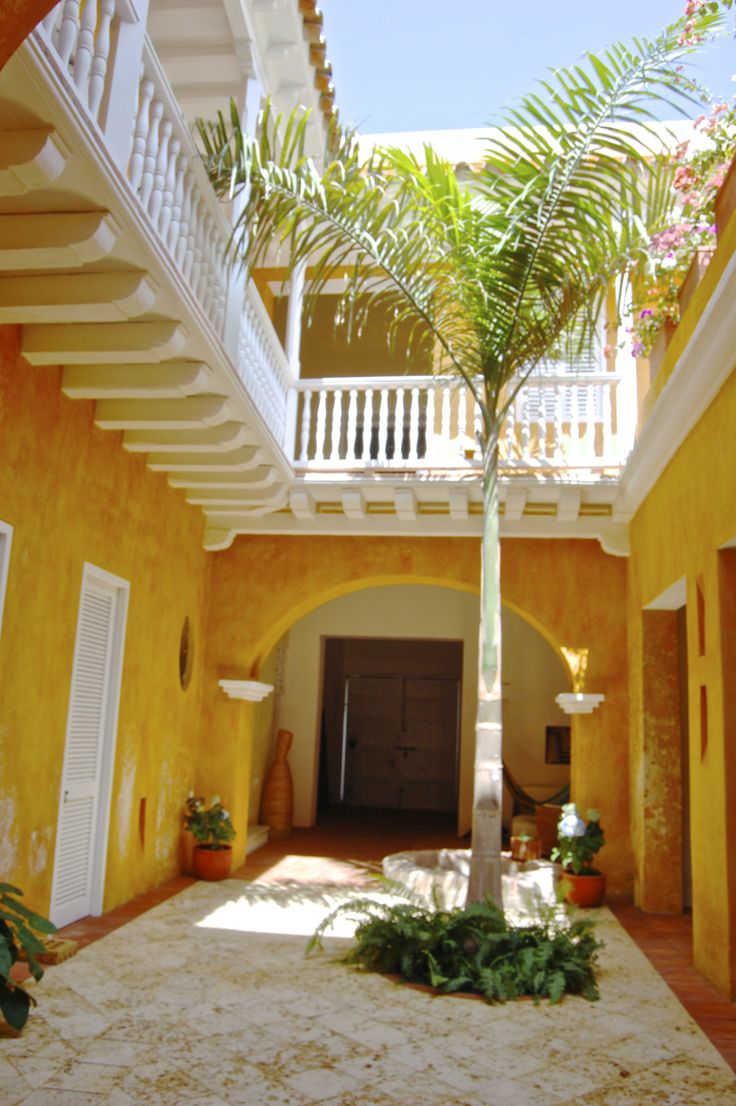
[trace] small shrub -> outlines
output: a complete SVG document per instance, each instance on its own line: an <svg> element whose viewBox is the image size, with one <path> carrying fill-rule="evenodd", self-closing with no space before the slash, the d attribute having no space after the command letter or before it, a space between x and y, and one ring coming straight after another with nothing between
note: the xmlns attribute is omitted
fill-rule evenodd
<svg viewBox="0 0 736 1106"><path fill-rule="evenodd" d="M452 911L433 910L413 903L387 904L365 899L339 907L322 922L307 949L321 948L322 939L338 915L353 917L358 922L354 945L344 959L367 970L398 974L404 982L427 984L443 993L465 991L482 995L488 1002L500 1002L525 996L557 1002L566 994L579 994L591 1001L599 997L594 971L597 951L602 945L593 934L592 921L583 919L560 924L551 911L529 926L509 925L502 912L490 900Z"/></svg>
<svg viewBox="0 0 736 1106"><path fill-rule="evenodd" d="M11 969L18 960L22 949L34 980L40 980L45 972L35 957L46 949L39 935L56 933L56 928L51 922L35 913L18 900L23 892L9 884L1 883L0 888L0 1012L7 1023L16 1030L22 1029L28 1017L31 1004L35 1004L35 1000L21 984L11 979Z"/></svg>

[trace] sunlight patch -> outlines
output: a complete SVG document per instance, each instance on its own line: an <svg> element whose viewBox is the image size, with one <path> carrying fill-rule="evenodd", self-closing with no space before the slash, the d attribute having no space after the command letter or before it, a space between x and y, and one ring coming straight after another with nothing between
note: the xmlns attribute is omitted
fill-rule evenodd
<svg viewBox="0 0 736 1106"><path fill-rule="evenodd" d="M256 933L302 936L310 937L327 915L340 905L354 899L356 895L334 889L328 890L315 885L293 884L286 886L266 886L253 884L247 893L218 907L197 923L197 927ZM351 917L341 916L330 930L330 937L352 938L356 925ZM373 892L360 897L384 901L391 896Z"/></svg>

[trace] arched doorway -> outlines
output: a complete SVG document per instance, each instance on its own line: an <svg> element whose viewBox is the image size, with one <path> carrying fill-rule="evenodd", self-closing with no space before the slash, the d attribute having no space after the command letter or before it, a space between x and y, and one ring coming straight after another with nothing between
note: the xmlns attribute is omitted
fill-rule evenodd
<svg viewBox="0 0 736 1106"><path fill-rule="evenodd" d="M343 802L352 798L339 788L350 768L341 742L347 679L354 677L393 679L397 709L400 713L406 678L446 678L448 685L456 681L456 745L448 754L455 763L455 829L461 836L470 830L472 807L473 734L477 681L478 596L471 591L431 584L394 583L361 589L329 600L294 623L265 660L260 675L276 683L275 724L294 731L295 738L290 759L295 787L295 825L314 825L319 809L321 766L323 802ZM552 761L547 754L547 728L564 729L565 719L554 702L554 695L569 688L569 677L556 652L540 633L518 613L504 609L506 751L516 778L535 797L544 797L569 780L570 764L563 753ZM345 653L344 642L369 641L375 665L360 671L333 658ZM254 749L252 811L258 810L259 786L267 768L269 749L265 733ZM397 804L397 797L388 789L385 801L387 809ZM417 656L424 651L429 668L419 671ZM414 807L429 809L433 802L418 798ZM450 687L442 710L449 715L452 692ZM439 691L438 683L408 692ZM325 743L325 725L338 733ZM448 808L446 792L436 806ZM380 671L375 670L376 655L381 656Z"/></svg>

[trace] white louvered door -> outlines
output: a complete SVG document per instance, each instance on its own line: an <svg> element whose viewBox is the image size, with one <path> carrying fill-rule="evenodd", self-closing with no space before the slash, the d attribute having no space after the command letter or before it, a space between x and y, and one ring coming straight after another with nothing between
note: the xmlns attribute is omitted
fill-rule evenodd
<svg viewBox="0 0 736 1106"><path fill-rule="evenodd" d="M58 927L87 915L101 912L109 805L109 794L113 762L127 584L89 566L85 566L80 602L67 725L50 916Z"/></svg>

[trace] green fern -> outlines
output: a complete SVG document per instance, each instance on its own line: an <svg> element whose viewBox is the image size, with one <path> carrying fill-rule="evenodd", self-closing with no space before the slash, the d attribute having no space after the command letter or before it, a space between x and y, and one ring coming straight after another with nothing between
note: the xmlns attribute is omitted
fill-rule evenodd
<svg viewBox="0 0 736 1106"><path fill-rule="evenodd" d="M322 939L337 918L347 916L357 922L354 947L344 956L346 961L367 970L398 974L405 982L428 984L443 994L464 991L482 995L488 1002L501 1002L527 995L537 1002L546 997L551 1003L558 1003L564 994L579 994L592 1001L598 998L595 970L597 952L602 946L594 935L590 919L560 922L550 910L531 926L512 926L490 900L453 911L433 910L415 903L388 903L365 899L338 907L322 923L309 944L308 951L321 946Z"/></svg>

